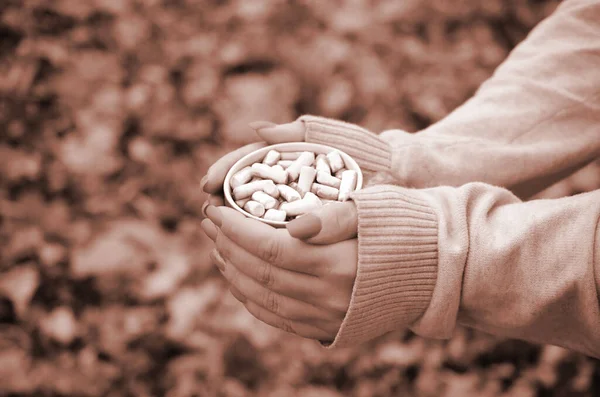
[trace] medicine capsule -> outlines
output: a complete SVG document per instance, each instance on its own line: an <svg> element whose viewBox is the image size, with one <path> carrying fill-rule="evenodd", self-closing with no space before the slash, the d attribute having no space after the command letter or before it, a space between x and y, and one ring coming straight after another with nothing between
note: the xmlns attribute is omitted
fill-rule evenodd
<svg viewBox="0 0 600 397"><path fill-rule="evenodd" d="M283 184L287 182L288 175L286 171L282 169L277 169L265 164L256 163L252 165L252 170L255 176L265 179L269 179L278 184Z"/></svg>
<svg viewBox="0 0 600 397"><path fill-rule="evenodd" d="M230 182L231 187L234 189L249 182L252 178L254 175L251 167L249 166L248 166L239 171L232 176Z"/></svg>
<svg viewBox="0 0 600 397"><path fill-rule="evenodd" d="M310 192L308 192L303 199L299 200L289 203L284 203L280 205L280 210L285 211L287 215L291 217L301 215L315 210L319 208L323 205L321 201L317 196Z"/></svg>
<svg viewBox="0 0 600 397"><path fill-rule="evenodd" d="M341 182L341 180L324 171L318 171L317 174L316 179L318 183L339 189Z"/></svg>
<svg viewBox="0 0 600 397"><path fill-rule="evenodd" d="M253 215L257 217L261 217L263 216L265 212L265 208L264 207L261 203L254 201L250 200L243 206L244 210Z"/></svg>
<svg viewBox="0 0 600 397"><path fill-rule="evenodd" d="M281 210L274 209L270 209L265 212L263 219L272 221L281 222L282 222L286 220L287 216L286 212Z"/></svg>
<svg viewBox="0 0 600 397"><path fill-rule="evenodd" d="M303 166L310 166L314 163L315 157L314 152L303 152L298 158L298 159L293 162L286 170L289 176L289 181L295 181L299 178L300 171Z"/></svg>
<svg viewBox="0 0 600 397"><path fill-rule="evenodd" d="M263 205L266 210L277 208L279 205L279 201L271 196L267 194L262 191L258 191L252 194L252 200L257 202Z"/></svg>
<svg viewBox="0 0 600 397"><path fill-rule="evenodd" d="M345 167L345 164L339 152L337 151L332 151L327 154L327 158L332 172L334 173Z"/></svg>
<svg viewBox="0 0 600 397"><path fill-rule="evenodd" d="M254 193L261 190L270 195L276 198L279 196L279 192L276 186L272 180L259 180L239 186L233 190L233 196L235 200L239 200L244 199L250 197Z"/></svg>
<svg viewBox="0 0 600 397"><path fill-rule="evenodd" d="M245 199L237 200L235 201L237 205L241 208L243 208L246 203L251 199L247 198Z"/></svg>
<svg viewBox="0 0 600 397"><path fill-rule="evenodd" d="M287 169L293 162L293 160L281 160L276 164L278 165L285 169Z"/></svg>
<svg viewBox="0 0 600 397"><path fill-rule="evenodd" d="M336 188L316 183L314 183L311 188L311 192L315 194L319 197L324 199L333 200L337 200L339 196L339 190Z"/></svg>
<svg viewBox="0 0 600 397"><path fill-rule="evenodd" d="M343 168L334 173L334 176L339 179L341 180L343 173L343 172L347 170L346 168Z"/></svg>
<svg viewBox="0 0 600 397"><path fill-rule="evenodd" d="M344 201L348 200L350 194L356 189L357 183L357 172L353 170L347 170L343 172L341 182L341 187L340 185L338 200L340 201Z"/></svg>
<svg viewBox="0 0 600 397"><path fill-rule="evenodd" d="M271 166L275 165L281 158L281 153L275 150L270 150L266 155L263 161L264 164Z"/></svg>
<svg viewBox="0 0 600 397"><path fill-rule="evenodd" d="M297 159L298 159L302 152L284 152L282 153L281 154L281 160L287 161L288 160L294 161Z"/></svg>
<svg viewBox="0 0 600 397"><path fill-rule="evenodd" d="M281 185L277 185L277 187L281 196L286 200L284 201L291 202L296 201L301 199L300 193L293 188L287 185L279 184Z"/></svg>
<svg viewBox="0 0 600 397"><path fill-rule="evenodd" d="M328 162L326 155L322 154L319 154L316 159L316 170L319 172L323 172L329 175L331 175L331 169Z"/></svg>
<svg viewBox="0 0 600 397"><path fill-rule="evenodd" d="M317 172L315 168L307 166L303 166L300 171L298 182L298 188L302 196L307 192L311 191L311 187L315 179Z"/></svg>
<svg viewBox="0 0 600 397"><path fill-rule="evenodd" d="M272 169L277 170L275 171L280 172L284 171L285 173L285 170L281 165L277 164L273 166L272 165Z"/></svg>

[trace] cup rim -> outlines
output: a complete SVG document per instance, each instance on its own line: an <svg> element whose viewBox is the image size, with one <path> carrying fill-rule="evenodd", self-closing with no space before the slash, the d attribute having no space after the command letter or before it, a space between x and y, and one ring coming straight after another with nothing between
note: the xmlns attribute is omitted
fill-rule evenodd
<svg viewBox="0 0 600 397"><path fill-rule="evenodd" d="M357 172L357 186L355 190L361 190L363 183L363 174L361 169L357 162L349 155L341 150L331 146L321 144L305 142L287 142L266 146L258 149L246 155L237 161L229 170L226 175L223 186L225 200L225 204L241 213L248 218L254 219L278 228L284 228L290 221L272 221L257 217L249 213L242 208L238 206L232 196L232 191L230 183L233 174L245 167L250 166L254 163L253 159L260 154L264 157L269 150L276 150L280 152L289 152L312 151L318 154L325 154L334 151L339 152L349 170L353 170Z"/></svg>

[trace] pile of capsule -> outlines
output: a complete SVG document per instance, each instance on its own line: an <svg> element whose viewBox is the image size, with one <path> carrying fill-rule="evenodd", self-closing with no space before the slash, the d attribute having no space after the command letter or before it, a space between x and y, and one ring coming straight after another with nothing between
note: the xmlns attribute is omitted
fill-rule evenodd
<svg viewBox="0 0 600 397"><path fill-rule="evenodd" d="M279 152L271 149L265 156L262 162L253 164L244 168L233 175L230 181L233 197L237 205L248 213L266 220L283 222L288 221L335 201L346 201L351 193L356 189L358 176L355 170L347 170L343 159L339 152L333 151L327 154L320 154L316 156L314 152Z"/></svg>

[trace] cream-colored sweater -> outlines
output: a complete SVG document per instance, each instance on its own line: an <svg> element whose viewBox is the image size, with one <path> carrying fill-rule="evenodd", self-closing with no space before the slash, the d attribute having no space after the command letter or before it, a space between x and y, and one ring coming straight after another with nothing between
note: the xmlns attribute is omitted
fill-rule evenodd
<svg viewBox="0 0 600 397"><path fill-rule="evenodd" d="M457 323L498 335L563 346L600 358L600 229L600 191L554 200L522 201L600 156L600 0L567 0L529 35L470 100L441 121L414 135L396 129L376 135L355 125L312 116L302 116L307 128L306 140L335 146L351 154L366 171L391 173L395 184L370 186L354 195L359 217L359 260L358 273L348 313L332 346L351 346L392 331L409 328L421 336L440 338L450 337Z"/></svg>

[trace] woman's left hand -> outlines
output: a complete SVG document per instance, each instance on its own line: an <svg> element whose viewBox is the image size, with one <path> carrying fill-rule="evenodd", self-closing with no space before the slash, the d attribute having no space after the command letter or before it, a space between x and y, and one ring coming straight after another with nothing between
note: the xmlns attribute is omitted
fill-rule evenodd
<svg viewBox="0 0 600 397"><path fill-rule="evenodd" d="M217 244L211 255L213 260L231 285L231 292L256 318L270 325L306 338L329 341L334 339L347 312L357 271L358 244L356 237L356 210L352 202L327 205L315 215L309 215L301 222L302 217L288 225L288 229L276 229L259 221L251 219L230 208L210 206L206 211L209 218L203 221L202 226L207 235ZM331 233L328 221L335 222L335 232Z"/></svg>

